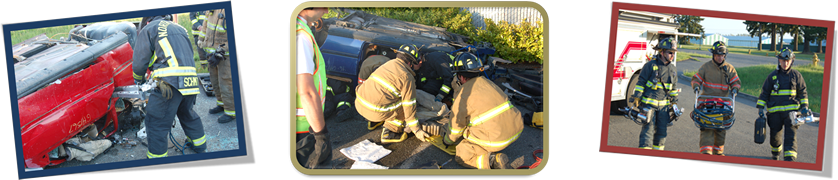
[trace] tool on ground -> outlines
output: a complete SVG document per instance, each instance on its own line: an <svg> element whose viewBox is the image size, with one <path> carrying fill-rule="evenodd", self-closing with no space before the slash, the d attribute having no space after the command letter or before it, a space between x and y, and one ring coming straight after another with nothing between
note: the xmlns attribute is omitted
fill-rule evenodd
<svg viewBox="0 0 838 180"><path fill-rule="evenodd" d="M426 142L428 142L450 155L455 155L456 149L456 145L446 146L443 142L443 136L432 136L427 138L426 137Z"/></svg>
<svg viewBox="0 0 838 180"><path fill-rule="evenodd" d="M533 156L536 161L532 165L528 166L523 165L515 169L533 169L537 167L541 162L542 160L543 159L537 156L538 153L543 153L543 151L542 149L538 149L533 152Z"/></svg>

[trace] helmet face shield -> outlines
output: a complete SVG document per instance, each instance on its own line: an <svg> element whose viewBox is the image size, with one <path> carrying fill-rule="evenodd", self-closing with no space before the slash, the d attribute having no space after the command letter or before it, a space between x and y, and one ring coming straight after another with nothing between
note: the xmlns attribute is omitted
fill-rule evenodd
<svg viewBox="0 0 838 180"><path fill-rule="evenodd" d="M712 47L708 50L713 54L721 54L726 55L728 52L728 48L727 50L726 45L725 43L721 41L718 41L714 43L713 47Z"/></svg>
<svg viewBox="0 0 838 180"><path fill-rule="evenodd" d="M652 49L659 50L663 50L663 49L675 52L677 52L677 41L676 41L673 39L668 37L659 41L659 43Z"/></svg>

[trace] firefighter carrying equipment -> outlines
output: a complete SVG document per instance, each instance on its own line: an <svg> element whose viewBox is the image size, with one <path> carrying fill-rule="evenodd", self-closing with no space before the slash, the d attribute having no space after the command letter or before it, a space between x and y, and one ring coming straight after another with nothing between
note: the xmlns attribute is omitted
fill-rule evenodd
<svg viewBox="0 0 838 180"><path fill-rule="evenodd" d="M741 88L741 81L734 66L726 62L717 65L714 61L709 61L703 64L691 79L691 85L694 89L698 89L700 93L695 94L698 95L723 96L731 96Z"/></svg>
<svg viewBox="0 0 838 180"><path fill-rule="evenodd" d="M755 143L759 144L763 144L766 138L766 132L767 122L766 120L762 115L755 120L754 140Z"/></svg>
<svg viewBox="0 0 838 180"><path fill-rule="evenodd" d="M770 74L768 76L764 82L762 87L762 91L758 98L757 105L757 109L767 108L769 114L786 111L795 111L802 108L808 108L809 100L808 102L807 87L804 78L800 72L791 68L784 70L778 68Z"/></svg>

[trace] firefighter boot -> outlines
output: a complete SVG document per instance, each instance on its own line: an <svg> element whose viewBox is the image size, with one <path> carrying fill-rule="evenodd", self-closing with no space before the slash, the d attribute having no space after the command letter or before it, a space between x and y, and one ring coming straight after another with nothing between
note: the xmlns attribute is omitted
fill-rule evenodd
<svg viewBox="0 0 838 180"><path fill-rule="evenodd" d="M223 115L217 119L218 123L227 123L235 120L235 118L236 117L227 115Z"/></svg>
<svg viewBox="0 0 838 180"><path fill-rule="evenodd" d="M778 147L772 147L772 152L771 150L772 155L772 159L775 160L780 160L781 158L780 148L781 149L782 149L782 145Z"/></svg>
<svg viewBox="0 0 838 180"><path fill-rule="evenodd" d="M490 168L493 169L509 169L507 168L508 160L508 156L503 153L493 153L489 155L490 164Z"/></svg>
<svg viewBox="0 0 838 180"><path fill-rule="evenodd" d="M385 127L386 128L382 128L381 140L382 144L391 143L395 143L404 141L407 137L407 133L403 131L398 133L390 130L389 129Z"/></svg>
<svg viewBox="0 0 838 180"><path fill-rule="evenodd" d="M701 148L699 153L702 154L713 155L713 146L705 146L701 147Z"/></svg>
<svg viewBox="0 0 838 180"><path fill-rule="evenodd" d="M385 121L377 122L368 121L368 130L373 130L379 126L383 125Z"/></svg>
<svg viewBox="0 0 838 180"><path fill-rule="evenodd" d="M797 153L796 151L786 151L782 154L784 154L784 159L782 160L787 161L792 161L792 162L796 161Z"/></svg>
<svg viewBox="0 0 838 180"><path fill-rule="evenodd" d="M224 111L224 108L221 106L216 106L216 107L209 110L209 113L212 114L216 114Z"/></svg>
<svg viewBox="0 0 838 180"><path fill-rule="evenodd" d="M725 156L724 153L724 147L723 145L721 146L714 146L713 149L713 154L716 155Z"/></svg>
<svg viewBox="0 0 838 180"><path fill-rule="evenodd" d="M195 152L198 153L205 153L207 148L207 144L205 143L201 144L203 145L197 146L195 146L193 145L189 147Z"/></svg>

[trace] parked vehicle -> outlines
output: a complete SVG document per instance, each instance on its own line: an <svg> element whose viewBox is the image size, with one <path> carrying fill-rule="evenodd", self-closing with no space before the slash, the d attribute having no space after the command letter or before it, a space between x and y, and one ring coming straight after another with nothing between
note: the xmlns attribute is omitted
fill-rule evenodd
<svg viewBox="0 0 838 180"><path fill-rule="evenodd" d="M653 47L657 44L659 40L668 37L678 38L680 36L686 36L701 37L697 34L681 33L677 31L680 26L675 20L676 15L672 14L657 13L626 10L620 10L618 21L615 52L613 73L611 95L612 109L622 108L627 106L627 99L633 94L635 85L638 80L638 76L644 64L650 60L657 54Z"/></svg>

